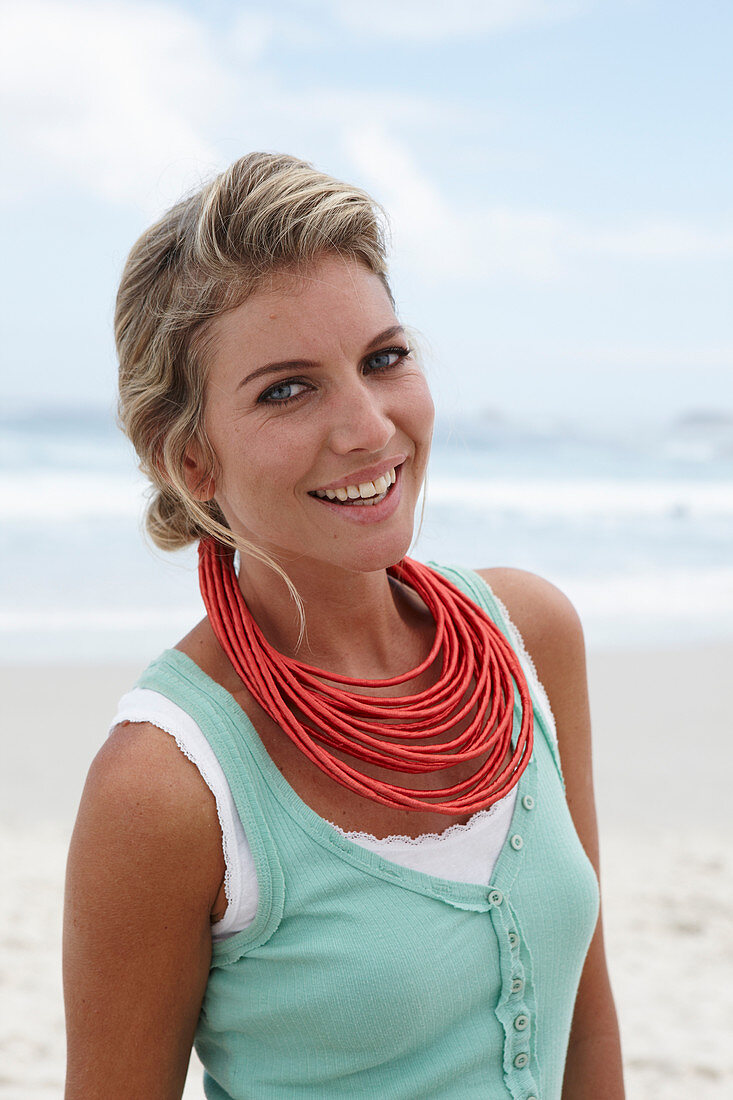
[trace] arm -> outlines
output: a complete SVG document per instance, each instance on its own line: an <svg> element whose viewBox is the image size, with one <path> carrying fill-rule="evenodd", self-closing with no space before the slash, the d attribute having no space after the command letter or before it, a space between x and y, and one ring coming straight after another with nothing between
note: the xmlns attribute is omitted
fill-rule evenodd
<svg viewBox="0 0 733 1100"><path fill-rule="evenodd" d="M210 917L225 871L214 798L193 764L184 757L170 735L143 723L118 727L95 759L88 777L72 839L68 863L64 923L64 977L68 1048L66 1100L127 1100L134 1096L149 1096L161 1100L179 1100L183 1090L195 1028L208 977L211 949Z"/></svg>
<svg viewBox="0 0 733 1100"><path fill-rule="evenodd" d="M568 806L581 842L599 877L599 846L592 778L590 720L584 642L580 621L572 605L557 588L535 575L518 570L496 569L480 571L505 605L524 640L548 696L555 717ZM603 1096L605 1100L623 1100L624 1091L618 1023L607 969L601 915L588 951L577 994L567 1056L562 1100L585 1100L590 1096Z"/></svg>

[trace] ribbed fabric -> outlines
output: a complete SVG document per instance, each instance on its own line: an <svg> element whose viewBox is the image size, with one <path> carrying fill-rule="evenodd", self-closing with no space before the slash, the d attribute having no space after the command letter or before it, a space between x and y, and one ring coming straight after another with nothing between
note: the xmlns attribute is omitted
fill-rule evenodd
<svg viewBox="0 0 733 1100"><path fill-rule="evenodd" d="M110 732L123 722L152 723L172 736L181 751L196 767L214 795L221 829L225 869L224 886L228 906L223 917L211 927L213 940L225 938L248 927L256 917L259 889L254 861L225 776L206 738L191 716L158 692L136 687L122 697L110 726ZM416 838L396 836L377 838L365 832L349 832L332 823L332 827L354 842L379 854L384 858L425 873L467 882L489 884L495 863L505 842L516 799L516 787L487 810L477 812L464 824L453 825L439 833L422 834ZM156 914L159 924L166 922L167 914L162 910Z"/></svg>
<svg viewBox="0 0 733 1100"><path fill-rule="evenodd" d="M566 806L555 743L535 699L536 748L521 781L509 834L488 886L455 882L401 867L343 837L304 803L284 779L236 701L181 652L167 651L143 673L139 686L161 692L194 717L208 739L226 775L254 857L259 886L259 910L252 926L213 947L212 965L196 1036L196 1049L206 1069L205 1091L210 1100L380 1097L387 1100L559 1099L577 983L597 917L598 893L594 872L580 845ZM499 604L478 575L454 568L441 570L489 613L506 635L509 631Z"/></svg>

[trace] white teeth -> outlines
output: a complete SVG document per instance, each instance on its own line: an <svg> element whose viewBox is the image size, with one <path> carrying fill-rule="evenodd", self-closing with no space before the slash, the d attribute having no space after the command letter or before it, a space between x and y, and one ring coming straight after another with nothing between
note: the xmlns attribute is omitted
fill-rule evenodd
<svg viewBox="0 0 733 1100"><path fill-rule="evenodd" d="M350 500L355 501L362 500L377 503L376 497L381 498L396 481L396 469L392 468L376 479L356 485L343 486L335 489L315 490L312 494L322 499L336 500L343 502Z"/></svg>

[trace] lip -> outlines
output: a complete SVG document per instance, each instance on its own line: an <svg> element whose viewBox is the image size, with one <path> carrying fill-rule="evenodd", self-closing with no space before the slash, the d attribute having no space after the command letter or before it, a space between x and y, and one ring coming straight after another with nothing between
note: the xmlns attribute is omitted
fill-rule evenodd
<svg viewBox="0 0 733 1100"><path fill-rule="evenodd" d="M408 457L404 454L399 454L384 460L378 464L355 471L343 476L339 479L324 485L319 485L308 492L313 493L318 491L333 490L350 485L357 485L374 480L385 474L390 470L402 465Z"/></svg>
<svg viewBox="0 0 733 1100"><path fill-rule="evenodd" d="M318 504L334 512L340 520L359 525L368 525L377 523L387 519L397 510L401 499L402 489L401 467L396 467L396 480L388 491L386 496L380 503L372 505L349 505L319 497L312 497ZM335 487L339 487L345 483L341 482Z"/></svg>

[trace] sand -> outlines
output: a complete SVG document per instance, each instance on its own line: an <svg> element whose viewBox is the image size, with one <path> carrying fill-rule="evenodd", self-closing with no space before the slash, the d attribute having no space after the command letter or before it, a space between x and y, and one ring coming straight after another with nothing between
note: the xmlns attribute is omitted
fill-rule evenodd
<svg viewBox="0 0 733 1100"><path fill-rule="evenodd" d="M733 823L727 806L733 747L726 685L733 660L733 645L718 645L686 651L597 653L589 657L597 798L601 829L604 906L609 962L621 1022L628 1095L633 1100L702 1100L733 1095ZM0 1100L48 1100L62 1095L64 1046L60 966L61 911L66 847L86 768L103 737L117 697L135 680L134 667L70 667L0 668L4 759L0 783L0 989ZM190 1072L185 1100L203 1097L197 1064Z"/></svg>

